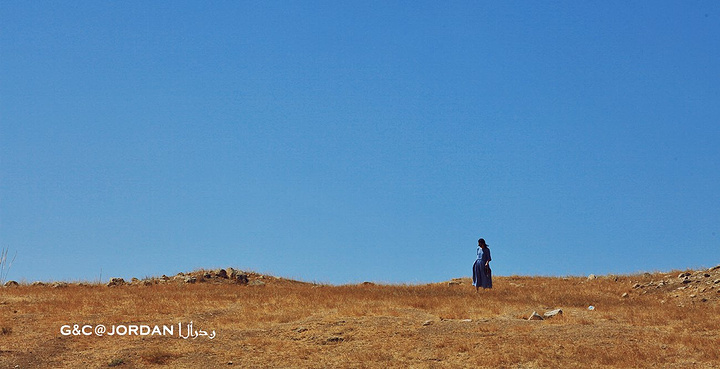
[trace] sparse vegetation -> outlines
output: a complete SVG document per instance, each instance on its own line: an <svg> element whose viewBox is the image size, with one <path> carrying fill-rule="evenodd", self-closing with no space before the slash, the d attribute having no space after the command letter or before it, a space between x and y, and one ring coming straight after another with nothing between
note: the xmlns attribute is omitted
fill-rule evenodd
<svg viewBox="0 0 720 369"><path fill-rule="evenodd" d="M124 359L120 358L117 358L112 360L108 363L108 367L114 367L119 366L124 364Z"/></svg>
<svg viewBox="0 0 720 369"><path fill-rule="evenodd" d="M210 280L190 284L168 278L167 283L129 284L114 287L71 284L65 288L23 285L3 290L0 300L0 327L22 327L0 337L0 367L80 367L109 365L106 358L116 357L115 364L141 368L165 365L179 368L226 367L229 362L246 367L508 367L543 368L566 367L606 368L647 367L720 367L720 291L720 268L709 277L693 272L690 283L678 278L680 272L588 278L496 277L494 289L476 293L468 278L457 280L461 284L397 285L366 284L334 286L303 283L250 273L250 280L264 280L264 285L226 283ZM193 322L195 329L217 332L216 338L188 338L156 336L62 336L59 329L62 324L138 324L175 326ZM563 309L563 315L540 321L525 320L534 310L541 314L555 308Z"/></svg>
<svg viewBox="0 0 720 369"><path fill-rule="evenodd" d="M169 352L159 347L156 347L142 352L140 355L141 358L148 363L153 364L166 364L172 359L178 356L178 355Z"/></svg>
<svg viewBox="0 0 720 369"><path fill-rule="evenodd" d="M15 259L17 253L13 254L13 257L9 259L8 256L9 248L2 248L0 251L0 285L3 285L5 282L11 266Z"/></svg>

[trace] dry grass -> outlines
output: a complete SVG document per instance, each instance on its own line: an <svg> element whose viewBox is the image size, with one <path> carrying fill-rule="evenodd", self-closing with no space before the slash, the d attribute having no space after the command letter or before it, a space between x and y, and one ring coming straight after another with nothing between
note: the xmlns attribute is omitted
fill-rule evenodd
<svg viewBox="0 0 720 369"><path fill-rule="evenodd" d="M440 367L535 368L581 367L598 368L674 367L720 368L720 294L703 302L668 292L642 294L632 288L633 283L661 279L659 274L590 279L581 278L495 277L495 289L476 293L468 279L453 287L446 283L426 285L359 285L333 286L298 283L266 277L264 286L201 283L114 287L73 285L63 288L24 286L0 289L0 368L93 367L151 368L158 367L188 368L237 366L253 368L276 367L348 368L403 367L431 368ZM77 336L60 334L62 324L174 326L174 335ZM215 331L216 337L179 338L178 323L184 328L192 321L196 330ZM542 312L562 307L562 315L545 321L525 321L532 311Z"/></svg>

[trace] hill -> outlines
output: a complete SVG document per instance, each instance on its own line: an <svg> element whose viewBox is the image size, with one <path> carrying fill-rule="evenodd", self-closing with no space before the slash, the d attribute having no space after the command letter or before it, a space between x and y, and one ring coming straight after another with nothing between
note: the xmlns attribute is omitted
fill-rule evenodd
<svg viewBox="0 0 720 369"><path fill-rule="evenodd" d="M115 280L107 285L63 282L10 285L0 289L0 368L185 368L346 367L351 368L404 367L431 368L437 367L540 368L575 367L606 368L646 367L665 368L720 368L720 266L706 270L596 277L535 277L515 276L494 278L494 289L476 293L467 277L428 285L382 285L370 283L336 286L301 282L230 269L206 271L128 281ZM535 311L543 320L528 320Z"/></svg>

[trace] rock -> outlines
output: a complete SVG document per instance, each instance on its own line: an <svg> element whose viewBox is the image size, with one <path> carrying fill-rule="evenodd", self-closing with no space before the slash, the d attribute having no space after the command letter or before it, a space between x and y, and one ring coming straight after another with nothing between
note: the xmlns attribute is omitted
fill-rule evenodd
<svg viewBox="0 0 720 369"><path fill-rule="evenodd" d="M215 271L215 276L218 278L228 279L228 275L226 270L224 269L219 269Z"/></svg>
<svg viewBox="0 0 720 369"><path fill-rule="evenodd" d="M69 286L68 283L64 282L56 282L51 285L53 289L54 288L64 288Z"/></svg>
<svg viewBox="0 0 720 369"><path fill-rule="evenodd" d="M720 279L717 279L712 282L715 284L720 284Z"/></svg>
<svg viewBox="0 0 720 369"><path fill-rule="evenodd" d="M154 284L154 281L150 279L145 279L141 281L144 286L149 286Z"/></svg>
<svg viewBox="0 0 720 369"><path fill-rule="evenodd" d="M13 280L8 280L4 285L4 287L15 287L19 286L19 283Z"/></svg>
<svg viewBox="0 0 720 369"><path fill-rule="evenodd" d="M122 278L111 278L109 282L107 284L108 287L121 286L126 284L125 280Z"/></svg>
<svg viewBox="0 0 720 369"><path fill-rule="evenodd" d="M426 326L428 326L433 324L433 321L431 320L427 320L421 325Z"/></svg>
<svg viewBox="0 0 720 369"><path fill-rule="evenodd" d="M211 279L213 276L211 272L206 272L201 276L206 279Z"/></svg>
<svg viewBox="0 0 720 369"><path fill-rule="evenodd" d="M544 320L542 316L541 316L536 312L535 311L526 319L529 320Z"/></svg>
<svg viewBox="0 0 720 369"><path fill-rule="evenodd" d="M720 270L720 265L718 265L714 267L708 269L708 271L711 271Z"/></svg>
<svg viewBox="0 0 720 369"><path fill-rule="evenodd" d="M247 275L248 274L241 273L243 274L237 274L233 279L236 283L246 285L249 283L249 279Z"/></svg>
<svg viewBox="0 0 720 369"><path fill-rule="evenodd" d="M692 283L692 280L691 280L687 278L685 279L683 279L682 282L684 284Z"/></svg>
<svg viewBox="0 0 720 369"><path fill-rule="evenodd" d="M308 328L304 327L299 327L294 330L294 331L298 333L302 333L308 330Z"/></svg>
<svg viewBox="0 0 720 369"><path fill-rule="evenodd" d="M191 284L193 284L197 282L197 278L193 276L189 276L184 278L184 283Z"/></svg>
<svg viewBox="0 0 720 369"><path fill-rule="evenodd" d="M448 286L450 286L461 285L462 283L463 282L453 280L448 282Z"/></svg>
<svg viewBox="0 0 720 369"><path fill-rule="evenodd" d="M626 292L624 293L623 293L621 297L623 298L627 298L629 296L627 292Z"/></svg>
<svg viewBox="0 0 720 369"><path fill-rule="evenodd" d="M551 318L560 315L564 314L563 313L561 309L556 309L547 312L543 314L544 318Z"/></svg>
<svg viewBox="0 0 720 369"><path fill-rule="evenodd" d="M711 274L707 273L704 273L703 276L704 278L708 278L711 277Z"/></svg>
<svg viewBox="0 0 720 369"><path fill-rule="evenodd" d="M254 280L247 283L250 286L264 286L265 284L265 282L258 280Z"/></svg>
<svg viewBox="0 0 720 369"><path fill-rule="evenodd" d="M638 283L635 283L637 284L634 284L632 288L635 289L643 287Z"/></svg>
<svg viewBox="0 0 720 369"><path fill-rule="evenodd" d="M590 274L589 276L588 274L587 280L595 280L597 278L596 275L592 274Z"/></svg>
<svg viewBox="0 0 720 369"><path fill-rule="evenodd" d="M40 281L36 281L32 283L31 286L46 286L46 283Z"/></svg>

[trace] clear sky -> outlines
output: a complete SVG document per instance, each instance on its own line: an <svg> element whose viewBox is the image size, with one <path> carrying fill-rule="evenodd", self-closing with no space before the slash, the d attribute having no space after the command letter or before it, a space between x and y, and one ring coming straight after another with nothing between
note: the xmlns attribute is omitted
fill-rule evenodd
<svg viewBox="0 0 720 369"><path fill-rule="evenodd" d="M7 278L18 280L89 280L167 275L198 268L235 267L310 281L339 284L360 282L425 283L470 275L479 236L490 244L495 275L574 275L662 271L720 265L720 4L716 1L553 2L471 1L1 1L0 6L0 246L18 254Z"/></svg>

